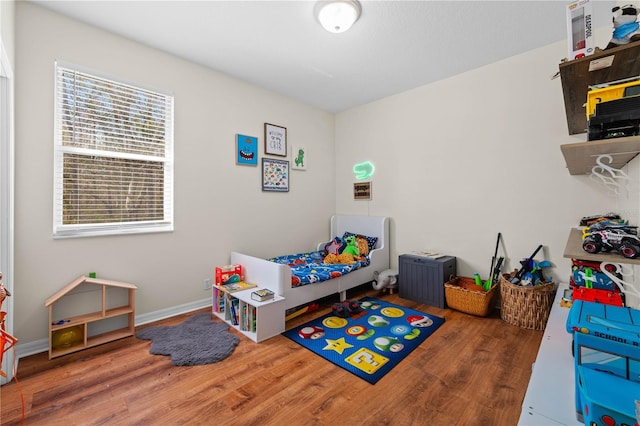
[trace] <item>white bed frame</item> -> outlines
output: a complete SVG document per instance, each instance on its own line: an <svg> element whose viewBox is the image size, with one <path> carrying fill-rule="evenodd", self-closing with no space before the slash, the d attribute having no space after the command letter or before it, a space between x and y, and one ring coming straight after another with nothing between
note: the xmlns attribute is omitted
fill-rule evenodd
<svg viewBox="0 0 640 426"><path fill-rule="evenodd" d="M331 234L326 242L319 243L315 250L322 250L327 243L335 236L342 236L346 231L367 236L378 237L375 247L370 253L370 265L359 269L343 276L319 283L292 288L291 283L291 270L289 266L276 263L244 254L231 252L231 264L242 264L244 271L245 279L250 282L255 282L261 287L270 289L285 298L285 309L297 307L336 293L340 293L340 300L345 300L347 290L373 280L374 271L380 272L389 268L390 261L389 250L389 217L335 215L331 219Z"/></svg>

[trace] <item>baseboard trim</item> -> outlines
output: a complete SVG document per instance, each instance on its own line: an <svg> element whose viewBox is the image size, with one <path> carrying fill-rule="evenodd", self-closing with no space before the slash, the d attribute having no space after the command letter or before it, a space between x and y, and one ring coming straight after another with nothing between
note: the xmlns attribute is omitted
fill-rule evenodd
<svg viewBox="0 0 640 426"><path fill-rule="evenodd" d="M211 306L211 298L207 298L196 301L163 309L148 313L135 316L135 326L142 325L161 320L174 316L190 312ZM49 351L49 342L48 338L20 344L16 344L16 352L18 359L24 357Z"/></svg>

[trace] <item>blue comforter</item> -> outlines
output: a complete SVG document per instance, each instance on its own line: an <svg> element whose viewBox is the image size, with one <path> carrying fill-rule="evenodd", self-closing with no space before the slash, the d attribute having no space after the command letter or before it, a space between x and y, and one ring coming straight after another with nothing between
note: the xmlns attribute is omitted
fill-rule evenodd
<svg viewBox="0 0 640 426"><path fill-rule="evenodd" d="M268 259L269 261L290 266L292 273L292 287L297 287L313 283L317 283L342 276L370 264L370 260L368 256L360 257L360 261L352 264L323 264L324 255L322 251L315 251L304 253L285 255Z"/></svg>

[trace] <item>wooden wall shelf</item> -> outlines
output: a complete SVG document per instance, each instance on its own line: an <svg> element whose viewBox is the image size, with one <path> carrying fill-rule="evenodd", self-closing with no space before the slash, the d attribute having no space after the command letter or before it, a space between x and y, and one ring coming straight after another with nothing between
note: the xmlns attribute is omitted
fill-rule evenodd
<svg viewBox="0 0 640 426"><path fill-rule="evenodd" d="M636 42L626 45L595 53L580 59L560 63L559 68L563 91L569 134L578 134L586 132L587 124L585 107L586 97L589 86L618 80L636 76L640 76L640 42ZM598 69L599 64L607 64L609 60L611 62L610 66Z"/></svg>
<svg viewBox="0 0 640 426"><path fill-rule="evenodd" d="M640 258L630 259L613 252L608 253L604 252L595 254L588 253L582 249L582 233L581 229L572 228L564 252L563 257L567 258L601 262L605 262L640 265Z"/></svg>
<svg viewBox="0 0 640 426"><path fill-rule="evenodd" d="M617 169L620 169L635 157L640 151L640 136L627 137L608 139L561 145L561 149L570 175L590 174L598 156L604 154L611 154L613 162L607 165Z"/></svg>

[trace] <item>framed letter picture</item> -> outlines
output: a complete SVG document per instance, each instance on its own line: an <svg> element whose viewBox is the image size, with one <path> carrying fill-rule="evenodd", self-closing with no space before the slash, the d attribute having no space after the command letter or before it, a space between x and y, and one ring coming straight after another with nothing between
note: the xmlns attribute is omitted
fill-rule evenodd
<svg viewBox="0 0 640 426"><path fill-rule="evenodd" d="M265 154L287 157L287 143L286 128L268 123L264 123Z"/></svg>
<svg viewBox="0 0 640 426"><path fill-rule="evenodd" d="M267 158L262 157L262 191L268 191L289 192L289 161Z"/></svg>
<svg viewBox="0 0 640 426"><path fill-rule="evenodd" d="M239 165L246 165L257 166L258 154L258 141L257 137L249 136L238 134L236 136L236 163Z"/></svg>
<svg viewBox="0 0 640 426"><path fill-rule="evenodd" d="M371 182L360 182L358 183L354 183L354 200L371 200Z"/></svg>

